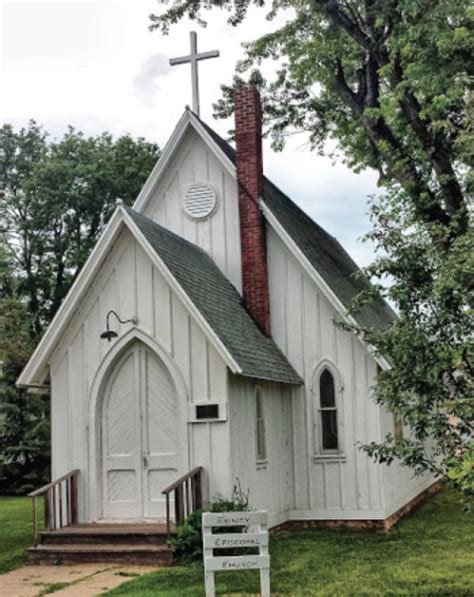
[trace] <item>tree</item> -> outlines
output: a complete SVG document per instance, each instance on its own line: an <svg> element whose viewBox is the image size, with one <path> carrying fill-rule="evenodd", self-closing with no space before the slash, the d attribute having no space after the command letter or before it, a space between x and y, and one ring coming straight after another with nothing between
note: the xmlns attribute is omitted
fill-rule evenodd
<svg viewBox="0 0 474 597"><path fill-rule="evenodd" d="M107 133L94 137L87 137L70 127L62 139L51 141L42 127L31 121L27 128L16 131L8 124L0 128L0 236L3 242L0 259L0 493L23 493L46 482L49 477L49 402L47 397L17 389L15 384L45 326L49 323L90 252L119 198L130 205L138 194L158 157L159 151L156 145L127 135L115 140Z"/></svg>
<svg viewBox="0 0 474 597"><path fill-rule="evenodd" d="M0 231L14 258L14 273L18 281L18 295L28 300L28 309L32 316L33 334L38 336L53 316L88 255L115 206L116 200L121 199L129 205L134 201L158 157L158 147L141 139L134 140L128 135L115 140L107 133L94 137L87 137L70 127L62 139L51 141L42 127L31 121L28 127L17 132L8 124L0 128L0 187L3 197L0 207Z"/></svg>
<svg viewBox="0 0 474 597"><path fill-rule="evenodd" d="M15 382L29 357L33 346L30 332L29 315L24 305L15 295L15 281L12 275L10 259L6 251L0 251L0 494L23 494L47 482L49 475L49 403L44 396L30 395L15 387Z"/></svg>
<svg viewBox="0 0 474 597"><path fill-rule="evenodd" d="M243 73L261 90L266 130L278 150L282 148L288 135L302 131L308 133L312 148L322 151L328 138L336 139L339 152L350 167L357 171L368 167L375 169L386 192L372 207L373 231L369 236L379 250L377 261L365 272L375 282L373 290L358 301L369 300L375 295L390 298L401 318L382 333L372 329L354 328L391 361L391 370L383 373L374 391L376 400L401 417L408 431L403 440L389 435L381 445L364 446L368 453L383 463L396 459L420 472L426 469L450 476L458 486L474 494L473 391L473 357L472 353L474 288L473 237L470 221L473 181L471 168L474 153L471 86L474 68L474 12L469 0L274 0L268 19L288 8L289 19L283 27L245 45L246 54L231 85L223 86L223 98L215 105L217 116L228 117L233 109L231 100L234 87L244 84ZM205 25L202 10L217 7L233 11L228 22L235 26L243 23L251 6L265 6L263 1L184 0L173 4L160 15L151 15L151 28L167 33L170 25L187 16ZM266 60L280 61L276 78L267 81L260 70Z"/></svg>

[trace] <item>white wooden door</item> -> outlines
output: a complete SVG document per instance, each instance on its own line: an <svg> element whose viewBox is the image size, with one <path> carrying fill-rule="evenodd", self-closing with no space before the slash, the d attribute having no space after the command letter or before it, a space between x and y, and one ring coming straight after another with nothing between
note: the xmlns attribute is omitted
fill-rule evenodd
<svg viewBox="0 0 474 597"><path fill-rule="evenodd" d="M131 346L116 365L105 390L102 419L103 439L103 514L105 519L118 519L165 518L165 504L161 491L177 477L178 470L177 437L177 398L173 383L165 367L157 357L141 343L137 342Z"/></svg>

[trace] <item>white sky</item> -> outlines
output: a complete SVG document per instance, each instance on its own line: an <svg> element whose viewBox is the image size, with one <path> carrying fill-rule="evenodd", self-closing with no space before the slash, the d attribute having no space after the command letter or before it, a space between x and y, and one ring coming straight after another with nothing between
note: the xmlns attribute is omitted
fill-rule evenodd
<svg viewBox="0 0 474 597"><path fill-rule="evenodd" d="M252 39L277 26L265 20L263 10L254 10L243 26L233 28L226 24L227 13L221 12L210 13L208 29L200 29L195 23L183 22L173 27L168 37L148 30L148 14L162 10L157 0L0 0L0 123L10 122L17 127L25 125L33 117L54 135L61 135L70 124L90 135L107 131L119 135L127 132L158 143L162 148L186 105L191 103L190 66L169 67L167 59L187 54L189 50L189 30L198 30L198 50L203 51L219 49L221 58L200 62L201 117L223 136L233 123L213 120L212 105L220 96L219 84L231 82L235 64L243 55L241 43ZM301 137L296 136L282 153L275 153L265 144L264 161L265 173L321 225L341 242L359 264L366 265L372 258L371 249L356 240L371 228L367 215L367 196L376 193L376 174L368 171L356 176L341 163L333 164L331 160L311 153Z"/></svg>

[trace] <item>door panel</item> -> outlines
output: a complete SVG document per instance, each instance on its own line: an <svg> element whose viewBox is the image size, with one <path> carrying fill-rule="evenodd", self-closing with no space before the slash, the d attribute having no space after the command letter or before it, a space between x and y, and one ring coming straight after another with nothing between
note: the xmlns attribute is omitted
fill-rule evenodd
<svg viewBox="0 0 474 597"><path fill-rule="evenodd" d="M144 384L142 393L143 403L143 412L147 414L144 419L143 433L144 443L143 448L145 469L144 474L144 515L151 517L165 517L165 501L162 490L176 479L178 469L177 462L177 400L173 382L163 364L148 350L144 348L142 360L143 380Z"/></svg>
<svg viewBox="0 0 474 597"><path fill-rule="evenodd" d="M165 366L147 347L137 341L120 360L113 372L105 391L103 407L103 461L104 517L111 519L138 519L143 517L164 518L166 513L165 502L162 490L177 478L178 470L177 413L177 398L174 385Z"/></svg>
<svg viewBox="0 0 474 597"><path fill-rule="evenodd" d="M120 361L112 375L106 390L103 417L103 444L104 460L103 464L104 498L104 516L110 518L137 517L142 514L142 497L140 473L140 461L141 457L138 383L138 355L136 350L132 350Z"/></svg>

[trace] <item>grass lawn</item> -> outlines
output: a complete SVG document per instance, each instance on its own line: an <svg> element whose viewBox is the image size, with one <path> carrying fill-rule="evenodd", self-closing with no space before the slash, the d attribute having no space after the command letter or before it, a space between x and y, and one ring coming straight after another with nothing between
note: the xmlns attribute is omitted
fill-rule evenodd
<svg viewBox="0 0 474 597"><path fill-rule="evenodd" d="M284 534L270 541L272 595L314 596L402 596L435 596L472 597L474 593L474 514L463 513L459 497L446 487L442 492L421 508L412 516L403 520L389 533L366 531L337 531L310 529L304 531ZM196 564L188 566L178 566L142 576L106 593L107 597L117 596L140 597L198 597L204 595L202 565ZM258 574L253 571L216 573L216 588L219 595L238 595L259 594Z"/></svg>
<svg viewBox="0 0 474 597"><path fill-rule="evenodd" d="M0 574L4 573L11 569L16 568L26 563L26 548L31 546L33 542L32 535L32 507L30 498L22 497L0 497ZM42 505L42 500L39 500L42 508L38 508L40 520L43 514Z"/></svg>

